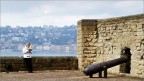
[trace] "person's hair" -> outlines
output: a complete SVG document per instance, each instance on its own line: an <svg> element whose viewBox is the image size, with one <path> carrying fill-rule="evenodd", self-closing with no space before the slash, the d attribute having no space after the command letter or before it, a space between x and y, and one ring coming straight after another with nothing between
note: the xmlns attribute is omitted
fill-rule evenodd
<svg viewBox="0 0 144 81"><path fill-rule="evenodd" d="M26 44L30 45L32 45L28 42L24 45L28 45Z"/></svg>

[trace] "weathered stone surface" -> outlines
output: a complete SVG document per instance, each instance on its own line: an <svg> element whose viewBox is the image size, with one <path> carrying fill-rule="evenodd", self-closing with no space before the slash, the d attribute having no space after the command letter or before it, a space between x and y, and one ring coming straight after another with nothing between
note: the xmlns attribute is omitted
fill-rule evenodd
<svg viewBox="0 0 144 81"><path fill-rule="evenodd" d="M32 63L34 71L37 70L77 70L78 68L78 61L77 57L33 57L32 59ZM26 70L23 60L23 58L17 57L0 57L0 62L1 60L0 65L0 71L7 71L2 69L5 69L5 64L12 64L12 70L10 71L22 71Z"/></svg>
<svg viewBox="0 0 144 81"><path fill-rule="evenodd" d="M139 77L143 77L144 79L144 14L140 14L136 15L123 17L114 18L98 20L84 20L78 21L78 27L80 32L78 32L77 41L78 44L82 44L80 45L78 45L78 55L82 56L80 57L82 58L78 58L79 65L79 69L81 70L86 66L91 64L105 61L115 59L121 57L123 52L122 52L125 48L129 48L130 50L131 57L128 58L131 58L130 65L130 73L126 73L130 75L130 76ZM108 70L109 72L118 74L128 68L125 65L124 67L120 66L116 66Z"/></svg>

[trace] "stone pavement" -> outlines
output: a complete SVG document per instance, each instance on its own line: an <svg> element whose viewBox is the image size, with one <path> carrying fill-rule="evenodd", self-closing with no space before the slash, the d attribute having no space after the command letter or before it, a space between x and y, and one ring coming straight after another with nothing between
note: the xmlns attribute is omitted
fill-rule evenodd
<svg viewBox="0 0 144 81"><path fill-rule="evenodd" d="M2 73L4 72L0 73L0 81L144 81L144 79L135 78L122 76L112 75L108 74L108 78L98 78L96 73L94 76L94 78L90 78L87 76L86 76L81 72L77 70L51 70L49 71L36 71L33 73L22 72L18 72Z"/></svg>

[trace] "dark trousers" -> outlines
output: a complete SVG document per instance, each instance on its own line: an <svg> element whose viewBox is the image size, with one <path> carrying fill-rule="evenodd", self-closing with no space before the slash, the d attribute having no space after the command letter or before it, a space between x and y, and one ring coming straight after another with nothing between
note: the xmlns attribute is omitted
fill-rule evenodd
<svg viewBox="0 0 144 81"><path fill-rule="evenodd" d="M32 64L32 58L24 58L24 62L26 67L28 71L28 72L32 72L33 71Z"/></svg>

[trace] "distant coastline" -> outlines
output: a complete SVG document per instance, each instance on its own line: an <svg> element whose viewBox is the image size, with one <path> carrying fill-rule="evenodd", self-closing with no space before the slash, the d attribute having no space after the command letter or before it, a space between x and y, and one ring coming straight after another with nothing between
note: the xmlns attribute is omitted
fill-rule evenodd
<svg viewBox="0 0 144 81"><path fill-rule="evenodd" d="M59 51L45 50L33 50L33 56L76 56L77 54L77 52L75 51ZM6 50L5 51L3 50L0 51L0 56L17 56L22 57L23 55L21 50L8 50L10 51Z"/></svg>

